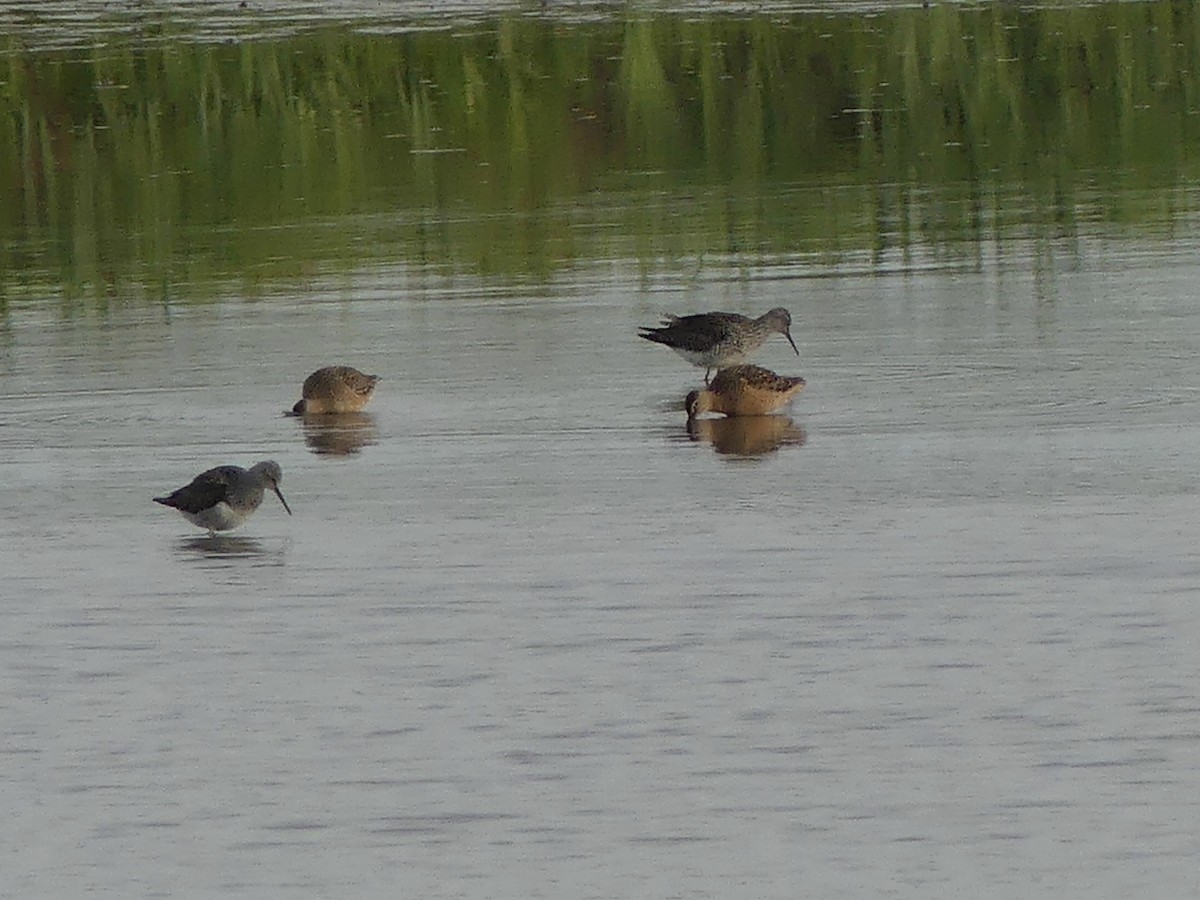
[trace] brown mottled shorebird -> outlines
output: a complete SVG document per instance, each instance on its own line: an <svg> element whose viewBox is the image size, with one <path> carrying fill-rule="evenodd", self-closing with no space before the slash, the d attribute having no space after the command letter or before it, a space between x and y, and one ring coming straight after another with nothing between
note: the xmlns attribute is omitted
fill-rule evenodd
<svg viewBox="0 0 1200 900"><path fill-rule="evenodd" d="M292 512L279 489L281 470L275 461L261 461L248 470L232 465L215 467L200 474L187 485L166 496L153 498L155 502L177 509L192 523L208 530L210 534L235 528L244 522L261 504L265 488L270 488L279 498L290 516Z"/></svg>
<svg viewBox="0 0 1200 900"><path fill-rule="evenodd" d="M667 316L659 327L643 327L639 332L640 337L667 346L696 366L705 368L705 381L707 385L711 370L741 363L774 333L784 334L798 356L798 350L790 334L791 316L785 308L776 308L755 319L734 313L714 312L677 317Z"/></svg>
<svg viewBox="0 0 1200 900"><path fill-rule="evenodd" d="M356 412L362 409L371 397L379 378L374 375L368 375L350 366L330 366L319 369L306 378L302 388L302 399L293 406L292 413L296 415L343 413Z"/></svg>
<svg viewBox="0 0 1200 900"><path fill-rule="evenodd" d="M783 406L806 385L805 379L798 376L780 376L769 370L755 365L740 365L719 370L707 388L690 392L684 403L690 421L705 412L714 412L732 416L758 416L771 414Z"/></svg>

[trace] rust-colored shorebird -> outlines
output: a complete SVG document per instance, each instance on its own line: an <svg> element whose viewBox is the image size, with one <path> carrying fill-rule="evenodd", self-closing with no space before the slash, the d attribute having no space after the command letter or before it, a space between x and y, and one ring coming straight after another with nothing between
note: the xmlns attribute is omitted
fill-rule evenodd
<svg viewBox="0 0 1200 900"><path fill-rule="evenodd" d="M690 392L684 402L689 421L706 412L720 413L729 416L760 416L775 413L805 387L805 379L798 376L780 376L769 370L755 365L741 365L719 369L707 388Z"/></svg>
<svg viewBox="0 0 1200 900"><path fill-rule="evenodd" d="M667 346L696 366L705 368L705 382L708 383L711 371L741 363L774 333L784 334L798 356L798 349L790 334L791 316L785 308L776 308L755 319L737 313L715 312L683 316L667 316L658 327L643 327L639 332L640 337Z"/></svg>
<svg viewBox="0 0 1200 900"><path fill-rule="evenodd" d="M271 489L279 498L290 516L291 511L279 488L281 469L275 461L262 461L247 470L238 466L229 465L212 468L200 474L188 484L166 496L153 498L155 502L177 509L192 523L208 530L210 534L235 528L244 522L260 505L266 488Z"/></svg>
<svg viewBox="0 0 1200 900"><path fill-rule="evenodd" d="M357 412L363 408L371 397L379 378L375 375L368 375L350 366L329 366L317 370L307 377L302 388L302 399L293 406L292 413L296 415L318 415Z"/></svg>

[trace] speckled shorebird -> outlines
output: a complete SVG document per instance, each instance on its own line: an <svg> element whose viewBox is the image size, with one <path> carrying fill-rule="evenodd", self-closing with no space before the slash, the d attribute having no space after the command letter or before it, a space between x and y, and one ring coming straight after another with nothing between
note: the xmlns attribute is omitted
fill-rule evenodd
<svg viewBox="0 0 1200 900"><path fill-rule="evenodd" d="M153 498L155 502L177 509L192 523L208 530L210 534L235 528L244 522L261 504L265 488L270 488L279 498L290 516L292 512L279 489L281 470L275 461L261 461L248 470L232 465L215 467L200 474L187 485L166 496Z"/></svg>
<svg viewBox="0 0 1200 900"><path fill-rule="evenodd" d="M316 415L357 412L363 408L371 397L379 378L374 375L368 375L350 366L330 366L319 369L306 378L302 388L302 399L293 406L292 413L298 415Z"/></svg>
<svg viewBox="0 0 1200 900"><path fill-rule="evenodd" d="M662 325L657 327L643 327L639 332L640 337L667 346L696 366L705 368L705 383L714 368L722 368L741 363L774 333L784 334L798 356L798 350L790 334L791 316L785 308L776 308L755 319L734 313L714 312L683 316L668 316L662 320Z"/></svg>
<svg viewBox="0 0 1200 900"><path fill-rule="evenodd" d="M769 370L755 365L740 365L719 370L707 388L690 392L685 401L685 407L689 420L705 412L714 412L732 416L758 416L771 414L783 406L806 385L805 379L798 376L780 376Z"/></svg>

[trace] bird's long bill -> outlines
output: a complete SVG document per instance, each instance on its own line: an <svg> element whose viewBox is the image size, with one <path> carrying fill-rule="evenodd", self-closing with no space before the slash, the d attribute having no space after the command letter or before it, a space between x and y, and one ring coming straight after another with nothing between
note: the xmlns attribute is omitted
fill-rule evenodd
<svg viewBox="0 0 1200 900"><path fill-rule="evenodd" d="M789 331L784 333L789 342L793 348L797 356L800 355L798 349Z"/></svg>
<svg viewBox="0 0 1200 900"><path fill-rule="evenodd" d="M292 512L286 501L283 496L278 487L273 487L274 494L276 494L287 511L289 515L292 515Z"/></svg>

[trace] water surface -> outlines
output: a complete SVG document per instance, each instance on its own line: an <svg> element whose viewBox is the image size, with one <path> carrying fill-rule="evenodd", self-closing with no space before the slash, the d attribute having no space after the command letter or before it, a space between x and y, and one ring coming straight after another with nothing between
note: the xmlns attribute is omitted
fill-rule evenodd
<svg viewBox="0 0 1200 900"><path fill-rule="evenodd" d="M250 896L372 895L403 883L421 896L601 896L643 894L794 896L797 889L916 896L988 883L1115 897L1154 879L1182 894L1192 882L1195 767L1193 466L1198 397L1190 375L1197 329L1191 254L1129 247L1120 267L1097 246L1047 306L1027 275L996 272L798 279L790 271L648 292L617 275L581 276L537 297L441 292L379 298L393 272L261 302L135 311L79 322L31 311L9 331L3 404L5 625L8 831L4 882L16 894L62 895L86 886L118 893ZM788 416L804 438L757 457L722 454L688 435L678 403L700 374L632 333L659 310L773 306L791 305L802 359L776 340L761 361L810 379ZM294 518L271 497L241 531L213 541L149 499L214 463L279 460ZM336 357L383 375L362 442L347 456L316 451L317 429L282 415L307 371Z"/></svg>

